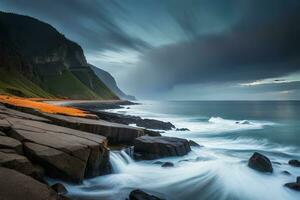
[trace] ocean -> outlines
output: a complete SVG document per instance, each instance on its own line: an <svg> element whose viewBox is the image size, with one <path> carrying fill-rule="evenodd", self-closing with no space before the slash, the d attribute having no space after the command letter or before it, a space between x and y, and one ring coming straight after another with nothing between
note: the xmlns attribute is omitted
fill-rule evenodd
<svg viewBox="0 0 300 200"><path fill-rule="evenodd" d="M108 110L118 113L138 116L172 122L177 128L187 128L191 131L165 131L162 135L178 137L193 140L203 147L192 147L192 151L188 155L181 157L171 157L157 160L174 162L175 167L169 168L163 168L152 161L135 161L123 151L111 151L111 162L114 174L88 179L81 185L66 184L71 196L80 199L96 199L123 200L127 198L130 191L137 188L142 189L147 192L166 199L176 200L277 200L300 199L300 194L283 186L286 182L295 182L297 176L300 176L300 168L293 167L287 164L290 159L300 159L300 101L168 101L164 102L146 101L136 105L126 106L120 109ZM248 160L255 151L264 154L272 161L274 170L273 174L266 174L255 171L247 166ZM287 170L292 175L287 175L282 172Z"/></svg>

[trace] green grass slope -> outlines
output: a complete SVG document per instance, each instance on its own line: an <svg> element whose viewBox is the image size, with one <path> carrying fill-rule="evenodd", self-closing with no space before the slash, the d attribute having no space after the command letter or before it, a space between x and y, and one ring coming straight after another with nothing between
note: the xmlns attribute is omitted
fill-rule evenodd
<svg viewBox="0 0 300 200"><path fill-rule="evenodd" d="M77 80L78 79L86 86L87 86L89 90L93 91L99 98L104 99L118 99L118 98L102 81L98 78L90 67L85 67L83 68L77 68L69 70L76 76Z"/></svg>
<svg viewBox="0 0 300 200"><path fill-rule="evenodd" d="M26 78L18 72L17 71L0 69L0 78L1 76L0 83L0 94L9 94L23 97L27 97L38 98L38 97L45 98L52 98L55 96L47 92L42 89L37 85Z"/></svg>

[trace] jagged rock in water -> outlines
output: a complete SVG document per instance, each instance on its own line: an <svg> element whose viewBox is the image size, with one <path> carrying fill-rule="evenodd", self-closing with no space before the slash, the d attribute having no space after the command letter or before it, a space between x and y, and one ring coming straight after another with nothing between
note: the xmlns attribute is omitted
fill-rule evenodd
<svg viewBox="0 0 300 200"><path fill-rule="evenodd" d="M165 168L170 167L174 167L174 164L171 162L165 162L160 166Z"/></svg>
<svg viewBox="0 0 300 200"><path fill-rule="evenodd" d="M201 147L201 145L200 145L194 141L193 140L189 140L189 142L190 146L199 147Z"/></svg>
<svg viewBox="0 0 300 200"><path fill-rule="evenodd" d="M288 164L295 167L300 167L300 161L298 160L289 160Z"/></svg>
<svg viewBox="0 0 300 200"><path fill-rule="evenodd" d="M1 187L0 188L0 199L11 200L17 200L21 199L28 200L59 200L60 196L53 190L46 185L30 177L18 172L14 170L9 169L0 167L0 178L1 176L0 183Z"/></svg>
<svg viewBox="0 0 300 200"><path fill-rule="evenodd" d="M251 168L261 172L273 172L273 168L270 160L265 156L259 153L255 152L251 157L248 162L248 166Z"/></svg>
<svg viewBox="0 0 300 200"><path fill-rule="evenodd" d="M293 190L300 191L300 177L297 177L296 182L287 183L283 186L285 186Z"/></svg>
<svg viewBox="0 0 300 200"><path fill-rule="evenodd" d="M151 129L162 130L170 130L176 127L171 123L169 122L158 121L160 120L148 119L139 119L141 120L137 120L136 123L137 126Z"/></svg>
<svg viewBox="0 0 300 200"><path fill-rule="evenodd" d="M138 190L134 190L130 193L129 198L129 200L164 200L153 195L148 194L145 192L141 190L137 189Z"/></svg>
<svg viewBox="0 0 300 200"><path fill-rule="evenodd" d="M93 114L95 114L101 119L112 122L124 124L128 125L131 124L135 124L140 127L157 130L170 130L176 127L171 123L158 120L150 119L142 119L141 117L137 116L125 115L117 113L111 113L103 111L92 111Z"/></svg>
<svg viewBox="0 0 300 200"><path fill-rule="evenodd" d="M285 175L290 176L292 174L288 171L284 170L285 171L280 172Z"/></svg>
<svg viewBox="0 0 300 200"><path fill-rule="evenodd" d="M187 128L176 128L176 131L191 131Z"/></svg>
<svg viewBox="0 0 300 200"><path fill-rule="evenodd" d="M179 138L171 137L160 136L156 137L147 136L143 136L136 139L135 138L134 145L134 155L136 159L144 159L149 160L154 159L171 156L181 156L185 155L189 152L191 151L190 145L188 141L189 140Z"/></svg>
<svg viewBox="0 0 300 200"><path fill-rule="evenodd" d="M67 189L65 187L62 183L56 183L54 184L50 187L60 195L63 195L68 193Z"/></svg>

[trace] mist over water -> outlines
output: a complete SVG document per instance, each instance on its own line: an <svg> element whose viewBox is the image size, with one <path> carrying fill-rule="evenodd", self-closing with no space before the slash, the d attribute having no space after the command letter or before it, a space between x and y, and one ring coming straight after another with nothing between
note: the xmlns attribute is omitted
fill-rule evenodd
<svg viewBox="0 0 300 200"><path fill-rule="evenodd" d="M287 165L289 159L300 159L300 102L194 102L143 102L143 104L130 106L130 109L125 108L111 111L125 114L136 115L146 118L152 118L172 122L177 128L187 128L191 131L168 131L161 134L165 135L191 139L204 146L202 147L192 147L192 151L188 155L181 157L171 157L157 160L174 162L175 167L169 168L163 168L154 161L134 161L123 151L112 151L110 157L114 174L88 179L81 185L74 185L66 184L71 196L80 199L93 199L124 200L132 190L138 188L162 198L179 200L186 199L233 200L238 199L261 200L300 199L299 193L282 186L288 182L293 182L300 173L300 169ZM269 157L273 163L274 173L270 174L259 173L247 167L247 161L255 150ZM291 176L283 175L284 170L290 171Z"/></svg>

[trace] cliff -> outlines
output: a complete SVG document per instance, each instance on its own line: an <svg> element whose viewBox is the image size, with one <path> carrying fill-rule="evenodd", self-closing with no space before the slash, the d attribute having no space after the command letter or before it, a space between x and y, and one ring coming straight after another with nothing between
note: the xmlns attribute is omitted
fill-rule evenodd
<svg viewBox="0 0 300 200"><path fill-rule="evenodd" d="M85 58L82 48L74 42L68 39L49 24L40 21L31 17L8 13L0 12L0 77L0 92L6 94L10 94L27 97L43 97L50 98L52 97L78 99L118 99L118 97L98 78L90 67Z"/></svg>
<svg viewBox="0 0 300 200"><path fill-rule="evenodd" d="M98 77L98 78L102 80L107 87L116 94L119 98L127 100L136 100L134 96L125 94L118 86L115 79L114 78L111 74L106 71L92 65L90 65L91 68L95 73Z"/></svg>

